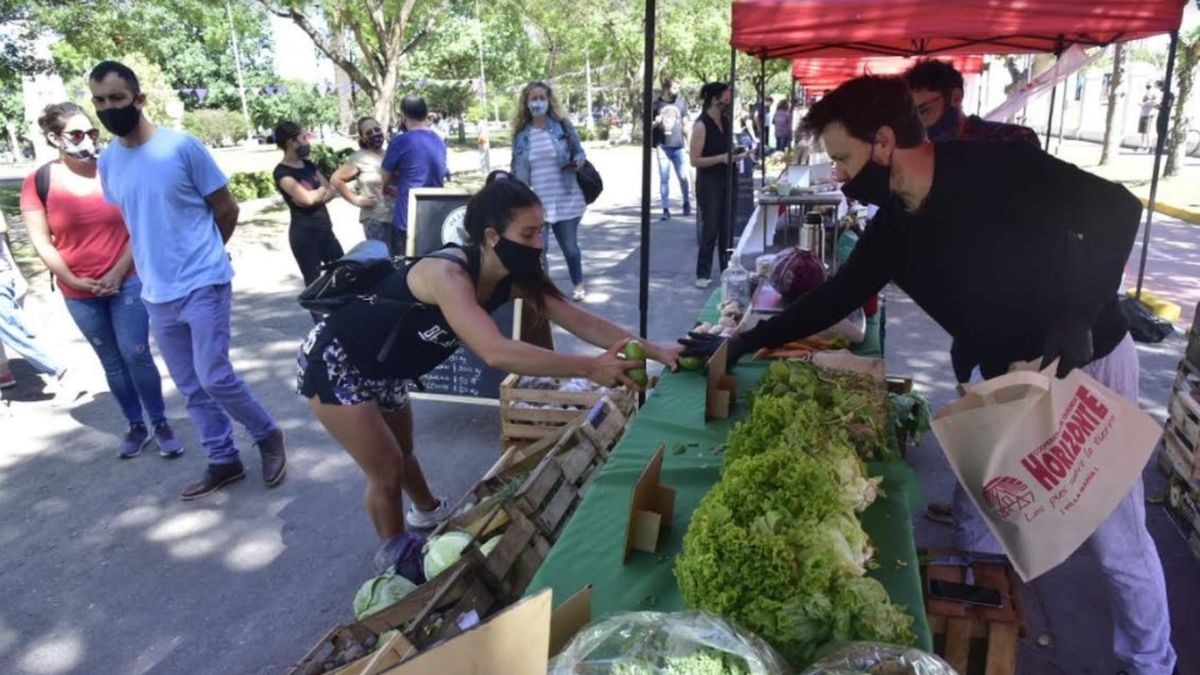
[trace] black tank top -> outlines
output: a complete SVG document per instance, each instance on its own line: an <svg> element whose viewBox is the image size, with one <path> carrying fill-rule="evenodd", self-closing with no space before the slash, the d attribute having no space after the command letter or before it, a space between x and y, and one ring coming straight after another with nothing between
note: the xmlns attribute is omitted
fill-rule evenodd
<svg viewBox="0 0 1200 675"><path fill-rule="evenodd" d="M329 338L336 338L345 350L351 363L369 378L415 379L429 372L450 357L460 347L460 341L449 325L439 307L422 303L412 294L407 279L411 264L388 275L372 290L373 294L392 302L375 302L365 299L356 300L334 312L326 318L322 335L314 344L327 345ZM466 248L450 245L425 257L438 257L456 262L465 268L474 284L478 283L480 271L480 256L478 248ZM511 280L507 278L499 283L491 298L483 305L489 314L509 300L511 295ZM449 248L466 252L466 262L448 252ZM390 337L393 341L381 362L379 356ZM309 354L319 353L319 349L313 348Z"/></svg>
<svg viewBox="0 0 1200 675"><path fill-rule="evenodd" d="M725 154L730 151L729 140L727 136L726 129L722 129L706 110L700 118L705 128L705 140L701 154L702 157ZM697 169L697 175L712 178L725 178L728 170L727 164L721 163L711 166Z"/></svg>

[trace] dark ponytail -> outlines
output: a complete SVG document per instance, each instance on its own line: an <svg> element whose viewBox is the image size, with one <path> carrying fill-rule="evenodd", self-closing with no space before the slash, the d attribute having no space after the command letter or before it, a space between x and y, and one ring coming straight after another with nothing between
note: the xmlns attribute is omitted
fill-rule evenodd
<svg viewBox="0 0 1200 675"><path fill-rule="evenodd" d="M484 187L468 200L464 226L470 238L469 246L482 250L485 229L492 228L502 235L513 221L518 210L533 207L541 207L541 200L532 189L509 172L497 169L487 176ZM529 285L522 284L518 288L540 313L544 310L544 297L549 296L559 298L565 297L543 269L539 279Z"/></svg>

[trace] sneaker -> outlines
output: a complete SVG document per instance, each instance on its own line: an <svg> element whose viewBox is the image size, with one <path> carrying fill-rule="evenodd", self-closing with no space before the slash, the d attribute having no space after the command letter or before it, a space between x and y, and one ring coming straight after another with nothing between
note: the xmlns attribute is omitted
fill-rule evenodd
<svg viewBox="0 0 1200 675"><path fill-rule="evenodd" d="M119 459L129 459L138 456L146 445L150 442L151 437L145 426L141 424L132 424L126 434L119 448Z"/></svg>
<svg viewBox="0 0 1200 675"><path fill-rule="evenodd" d="M669 209L664 209L660 221L667 221L671 219L671 214Z"/></svg>
<svg viewBox="0 0 1200 675"><path fill-rule="evenodd" d="M277 428L269 435L255 444L259 449L262 462L263 478L268 487L273 487L277 485L283 480L286 470L285 436L282 429Z"/></svg>
<svg viewBox="0 0 1200 675"><path fill-rule="evenodd" d="M682 209L682 213L685 218L691 215L691 207L690 202L684 201Z"/></svg>
<svg viewBox="0 0 1200 675"><path fill-rule="evenodd" d="M181 500L186 501L198 499L211 494L223 487L245 477L244 468L240 461L236 460L231 464L208 465L204 475L201 480L187 487L181 494Z"/></svg>
<svg viewBox="0 0 1200 675"><path fill-rule="evenodd" d="M702 289L707 288L710 283L710 279L698 278L695 282L695 286Z"/></svg>
<svg viewBox="0 0 1200 675"><path fill-rule="evenodd" d="M573 296L573 300L577 302L584 302L587 297L586 289L582 286L579 286L574 289Z"/></svg>
<svg viewBox="0 0 1200 675"><path fill-rule="evenodd" d="M56 407L63 407L71 405L84 398L89 392L73 373L69 373L64 369L54 375L50 388L54 395L52 404Z"/></svg>
<svg viewBox="0 0 1200 675"><path fill-rule="evenodd" d="M427 539L419 534L411 532L405 532L390 539L382 544L375 554L373 560L376 574L380 575L392 569L400 575L419 585L426 581L423 568L423 549Z"/></svg>
<svg viewBox="0 0 1200 675"><path fill-rule="evenodd" d="M0 390L13 388L18 384L11 372L0 376Z"/></svg>
<svg viewBox="0 0 1200 675"><path fill-rule="evenodd" d="M417 529L432 529L452 515L452 505L445 499L440 497L437 505L433 510L425 511L411 505L406 515L405 520L408 526Z"/></svg>
<svg viewBox="0 0 1200 675"><path fill-rule="evenodd" d="M161 457L170 459L180 457L183 452L182 446L169 425L165 422L155 425L154 432L154 439L159 448L159 453Z"/></svg>
<svg viewBox="0 0 1200 675"><path fill-rule="evenodd" d="M953 525L953 519L951 505L944 503L934 503L928 504L924 516L931 521L946 525Z"/></svg>

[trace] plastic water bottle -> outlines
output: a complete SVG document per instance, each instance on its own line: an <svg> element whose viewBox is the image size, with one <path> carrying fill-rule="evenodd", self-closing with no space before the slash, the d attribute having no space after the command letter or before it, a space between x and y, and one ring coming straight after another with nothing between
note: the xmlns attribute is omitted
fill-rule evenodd
<svg viewBox="0 0 1200 675"><path fill-rule="evenodd" d="M736 255L734 249L730 249L730 263L721 276L722 302L736 301L744 308L748 308L751 298L751 275L740 263L740 256Z"/></svg>

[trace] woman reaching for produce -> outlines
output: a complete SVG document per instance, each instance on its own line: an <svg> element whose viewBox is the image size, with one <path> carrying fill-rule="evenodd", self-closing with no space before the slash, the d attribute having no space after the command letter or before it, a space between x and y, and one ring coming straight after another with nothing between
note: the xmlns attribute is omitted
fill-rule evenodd
<svg viewBox="0 0 1200 675"><path fill-rule="evenodd" d="M421 536L405 531L405 525L419 530L433 527L450 515L450 504L432 493L413 450L413 424L407 384L447 360L463 342L491 367L524 375L585 377L603 386L638 386L626 372L644 367L643 360L622 360L617 354L632 337L628 331L567 301L546 275L542 263L543 206L534 191L505 171L491 173L484 188L469 201L464 223L472 242L466 247L448 246L384 277L372 293L399 306L356 300L333 312L310 333L300 352L298 392L305 397L318 420L351 455L367 475L366 510L382 543L374 561L381 570L395 565L402 575L420 581ZM561 354L505 337L488 314L513 298L523 298L544 316L589 343L607 350L597 357ZM644 344L645 356L675 368L679 347ZM406 516L401 509L402 493L407 493L413 504Z"/></svg>

